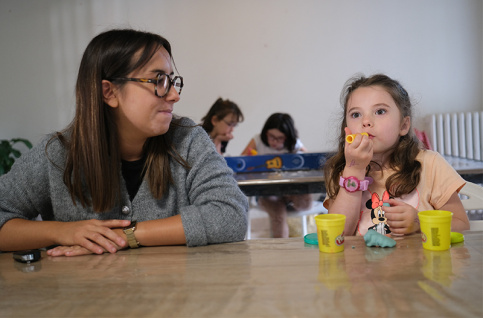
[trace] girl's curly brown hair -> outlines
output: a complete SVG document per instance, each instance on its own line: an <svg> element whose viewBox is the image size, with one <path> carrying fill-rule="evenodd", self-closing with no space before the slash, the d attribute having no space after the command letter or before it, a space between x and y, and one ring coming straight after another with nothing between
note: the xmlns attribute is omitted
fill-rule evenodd
<svg viewBox="0 0 483 318"><path fill-rule="evenodd" d="M369 77L361 75L356 76L350 79L346 82L342 91L340 100L343 108L343 116L340 128L340 135L338 139L338 151L327 160L324 169L327 193L328 197L335 197L340 189L339 183L339 179L346 164L344 153L345 141L345 133L344 129L347 125L346 119L347 105L349 99L351 95L357 88L361 87L380 86L389 93L395 102L403 118L408 117L412 118L412 103L406 90L401 86L399 82L383 74L376 74ZM396 197L412 192L420 182L421 163L416 160L416 156L422 149L418 140L410 127L409 132L405 135L400 137L396 146L389 159L389 166L397 172L390 176L386 181L386 186L391 196ZM366 176L370 170L370 164L366 169Z"/></svg>

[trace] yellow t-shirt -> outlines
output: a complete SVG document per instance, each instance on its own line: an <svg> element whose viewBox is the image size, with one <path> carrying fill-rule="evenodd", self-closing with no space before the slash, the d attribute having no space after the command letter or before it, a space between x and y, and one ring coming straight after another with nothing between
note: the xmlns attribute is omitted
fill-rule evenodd
<svg viewBox="0 0 483 318"><path fill-rule="evenodd" d="M439 153L428 150L421 150L416 158L422 164L422 168L420 182L416 188L410 193L395 199L399 199L420 211L439 209L446 203L454 192L459 190L465 185L465 181L454 169ZM365 235L369 228L382 232L387 231L388 227L386 222L379 223L378 216L383 216L384 205L384 201L387 197L385 182L387 178L391 175L391 171L385 170L382 178L374 179L368 190L363 192L360 211L360 216L356 235ZM328 201L333 199L327 198L323 206L328 207ZM339 191L346 191L342 189Z"/></svg>

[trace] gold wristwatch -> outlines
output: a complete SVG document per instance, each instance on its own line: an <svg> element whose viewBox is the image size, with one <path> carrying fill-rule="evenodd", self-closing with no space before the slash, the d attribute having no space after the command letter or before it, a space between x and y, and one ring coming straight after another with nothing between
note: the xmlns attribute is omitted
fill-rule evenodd
<svg viewBox="0 0 483 318"><path fill-rule="evenodd" d="M136 229L137 221L131 221L131 223L127 228L126 226L123 230L127 237L128 243L131 249L132 248L137 248L139 247L139 243L136 238L134 234L134 232Z"/></svg>

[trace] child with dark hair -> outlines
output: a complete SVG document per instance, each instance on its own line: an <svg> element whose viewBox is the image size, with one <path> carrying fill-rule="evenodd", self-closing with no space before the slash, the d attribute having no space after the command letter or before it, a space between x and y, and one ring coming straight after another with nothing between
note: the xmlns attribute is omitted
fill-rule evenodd
<svg viewBox="0 0 483 318"><path fill-rule="evenodd" d="M298 137L298 133L295 127L294 121L290 115L285 113L273 113L266 121L260 134L255 135L250 141L241 155L250 155L255 151L258 155L292 153L299 153L307 151ZM298 195L270 196L261 197L257 200L259 204L269 215L273 237L280 238L289 236L289 228L287 222L287 210L306 210L310 208L312 204L312 198L310 194L302 194Z"/></svg>

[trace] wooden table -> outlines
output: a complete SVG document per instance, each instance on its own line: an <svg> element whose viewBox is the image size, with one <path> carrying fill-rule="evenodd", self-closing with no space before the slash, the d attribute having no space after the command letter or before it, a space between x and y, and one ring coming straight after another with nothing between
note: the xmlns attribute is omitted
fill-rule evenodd
<svg viewBox="0 0 483 318"><path fill-rule="evenodd" d="M273 317L483 317L483 232L465 232L465 241L444 252L423 251L419 234L399 239L395 248L366 247L362 237L346 237L345 251L337 254L320 253L317 246L305 244L301 238L254 240L235 243L189 248L183 246L143 248L123 251L113 254L50 258L44 252L42 261L25 266L14 261L11 253L0 253L0 317Z"/></svg>

